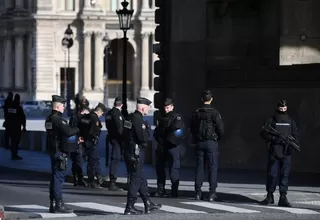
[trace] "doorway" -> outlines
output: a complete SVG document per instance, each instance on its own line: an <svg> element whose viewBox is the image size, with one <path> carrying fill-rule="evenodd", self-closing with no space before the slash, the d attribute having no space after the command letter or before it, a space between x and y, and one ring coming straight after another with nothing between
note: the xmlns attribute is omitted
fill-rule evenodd
<svg viewBox="0 0 320 220"><path fill-rule="evenodd" d="M69 92L70 98L71 99L73 99L75 96L75 68L60 68L60 93L62 97L66 97L65 90L65 85L66 85ZM65 82L65 72L67 75L67 79ZM67 85L66 83L67 81Z"/></svg>

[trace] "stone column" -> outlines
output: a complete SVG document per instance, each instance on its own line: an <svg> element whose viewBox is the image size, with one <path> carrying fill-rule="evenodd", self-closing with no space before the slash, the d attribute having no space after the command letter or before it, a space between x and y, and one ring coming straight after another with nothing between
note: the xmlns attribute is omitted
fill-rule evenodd
<svg viewBox="0 0 320 220"><path fill-rule="evenodd" d="M91 6L90 0L84 0L84 7L86 8L90 8Z"/></svg>
<svg viewBox="0 0 320 220"><path fill-rule="evenodd" d="M4 72L4 87L7 88L11 88L13 83L12 70L13 72L12 63L13 59L12 46L12 37L10 36L8 36L5 41L5 52L6 56L4 56L4 65L5 63Z"/></svg>
<svg viewBox="0 0 320 220"><path fill-rule="evenodd" d="M35 74L32 72L32 54L32 34L34 33L30 32L28 33L27 42L27 59L26 57L27 64L27 68L28 76L27 74L28 91L31 99L32 95L32 82L33 84L32 80L33 76L31 75ZM57 86L60 86L60 84L58 83L59 85ZM59 89L58 91L60 91ZM58 92L57 94L59 94Z"/></svg>
<svg viewBox="0 0 320 220"><path fill-rule="evenodd" d="M145 33L143 34L142 35L142 68L141 85L141 90L149 90L149 33Z"/></svg>
<svg viewBox="0 0 320 220"><path fill-rule="evenodd" d="M138 10L138 0L133 0L132 2L131 9L135 10L134 11L133 16L135 16Z"/></svg>
<svg viewBox="0 0 320 220"><path fill-rule="evenodd" d="M154 73L154 62L159 59L157 55L158 54L153 53L153 50L152 52L152 90L154 90L154 79L156 76ZM156 35L152 34L153 44L157 43L155 41L155 36Z"/></svg>
<svg viewBox="0 0 320 220"><path fill-rule="evenodd" d="M15 37L15 77L14 76L15 81L14 86L15 84L15 88L22 89L24 86L24 81L25 83L24 77L25 73L24 75L25 68L24 70L24 46L23 42L24 40L24 36L20 34Z"/></svg>
<svg viewBox="0 0 320 220"><path fill-rule="evenodd" d="M146 10L150 9L149 6L149 0L142 0L142 10Z"/></svg>
<svg viewBox="0 0 320 220"><path fill-rule="evenodd" d="M91 54L91 38L92 34L90 33L85 33L84 36L84 73L83 71L84 77L84 90L86 91L90 91L92 90L91 81L91 61L92 63Z"/></svg>
<svg viewBox="0 0 320 220"><path fill-rule="evenodd" d="M123 0L118 0L118 5L117 9L121 9L122 7L121 3L122 1Z"/></svg>
<svg viewBox="0 0 320 220"><path fill-rule="evenodd" d="M67 0L69 1L65 1L65 10L68 11L73 11L74 9L74 0Z"/></svg>
<svg viewBox="0 0 320 220"><path fill-rule="evenodd" d="M24 0L16 0L15 2L16 6L15 4L16 8L24 8Z"/></svg>
<svg viewBox="0 0 320 220"><path fill-rule="evenodd" d="M10 8L12 6L13 0L5 0L5 9Z"/></svg>
<svg viewBox="0 0 320 220"><path fill-rule="evenodd" d="M155 4L155 0L152 0L152 4L151 8L154 10L156 8Z"/></svg>
<svg viewBox="0 0 320 220"><path fill-rule="evenodd" d="M102 37L102 33L98 32L96 32L95 35L95 66L94 71L95 69L94 76L94 90L98 91L102 91L103 89L103 48Z"/></svg>

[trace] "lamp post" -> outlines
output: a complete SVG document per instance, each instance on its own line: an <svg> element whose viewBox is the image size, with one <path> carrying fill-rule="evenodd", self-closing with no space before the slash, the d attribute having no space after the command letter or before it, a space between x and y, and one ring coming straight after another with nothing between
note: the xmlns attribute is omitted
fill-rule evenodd
<svg viewBox="0 0 320 220"><path fill-rule="evenodd" d="M103 39L103 40L106 44L104 50L104 79L103 77L104 83L104 103L107 108L108 106L108 83L107 85L108 77L108 69L109 71L108 62L108 58L110 51L110 39L107 33L106 34Z"/></svg>
<svg viewBox="0 0 320 220"><path fill-rule="evenodd" d="M69 78L68 75L70 74L66 73L70 71L70 49L73 45L73 32L70 26L70 24L68 24L68 26L64 33L64 37L62 40L62 45L66 50L67 48L68 58L68 68L65 67L64 72L64 95L67 102L67 113L69 117L70 115L70 91L69 93L70 87L70 83L68 79Z"/></svg>
<svg viewBox="0 0 320 220"><path fill-rule="evenodd" d="M127 34L127 30L129 30L131 26L131 20L134 10L131 10L127 9L127 8L129 4L126 0L124 0L121 4L123 8L119 10L116 11L117 15L118 15L120 28L123 32L124 33L123 42L123 68L122 89L122 100L123 102L122 113L125 117L128 115L127 106L127 39L128 41Z"/></svg>

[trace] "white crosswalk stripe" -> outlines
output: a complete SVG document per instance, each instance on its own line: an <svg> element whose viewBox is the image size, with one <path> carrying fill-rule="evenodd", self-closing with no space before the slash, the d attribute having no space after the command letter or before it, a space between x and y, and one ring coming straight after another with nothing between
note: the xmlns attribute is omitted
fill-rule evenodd
<svg viewBox="0 0 320 220"><path fill-rule="evenodd" d="M284 211L294 214L320 214L320 213L312 210L307 209L295 208L280 207L272 206L261 206L248 204L248 206L263 208L270 209L275 209Z"/></svg>
<svg viewBox="0 0 320 220"><path fill-rule="evenodd" d="M114 206L102 204L90 202L77 203L77 202L75 203L68 203L66 204L78 207L90 209L102 211L108 213L112 213L123 214L124 212L124 208L118 207L119 206Z"/></svg>
<svg viewBox="0 0 320 220"><path fill-rule="evenodd" d="M166 204L163 204L159 212L165 212L178 214L195 213L214 213L218 212L233 213L244 213L249 214L254 213L269 212L269 210L284 212L303 215L308 214L320 214L319 212L310 209L298 208L289 208L274 206L265 206L249 204L233 204L231 205L227 204L213 203L201 201L196 201L182 202L176 201L172 206L172 200L170 205ZM125 203L116 204L112 204L112 205L93 202L70 202L72 203L65 203L70 206L70 208L74 209L74 213L67 214L53 213L49 213L49 207L31 204L32 205L17 205L5 206L5 211L7 208L11 211L37 214L43 218L55 218L64 217L64 218L81 216L86 215L95 215L96 211L100 211L102 215L104 214L123 214L125 209ZM144 203L136 203L135 206L140 208L144 207ZM85 209L85 212L82 210Z"/></svg>
<svg viewBox="0 0 320 220"><path fill-rule="evenodd" d="M259 211L247 209L235 207L236 206L231 206L214 203L204 202L183 202L183 204L186 204L198 206L212 209L225 211L235 213L259 213Z"/></svg>
<svg viewBox="0 0 320 220"><path fill-rule="evenodd" d="M17 205L13 206L6 206L5 211L7 207L11 208L16 209L16 211L20 210L24 212L29 212L34 213L39 215L43 218L51 218L68 217L77 217L77 215L73 213L64 214L58 213L49 213L49 207L42 206L36 205Z"/></svg>
<svg viewBox="0 0 320 220"><path fill-rule="evenodd" d="M200 211L189 209L182 208L171 206L166 205L162 205L161 209L160 210L173 213L181 213L179 214L184 213L205 213L207 212ZM136 203L135 206L140 207L144 207L144 204L142 203Z"/></svg>

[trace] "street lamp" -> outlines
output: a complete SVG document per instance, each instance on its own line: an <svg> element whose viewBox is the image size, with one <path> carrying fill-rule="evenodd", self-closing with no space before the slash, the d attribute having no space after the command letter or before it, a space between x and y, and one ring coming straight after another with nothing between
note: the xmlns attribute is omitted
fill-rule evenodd
<svg viewBox="0 0 320 220"><path fill-rule="evenodd" d="M104 83L104 103L107 108L108 106L108 83L107 85L108 77L108 69L109 71L108 64L108 58L110 51L110 39L107 33L106 33L103 39L103 40L106 44L104 50L104 79L103 77Z"/></svg>
<svg viewBox="0 0 320 220"><path fill-rule="evenodd" d="M62 40L62 45L66 50L67 48L68 56L68 69L67 69L65 64L64 73L64 95L67 102L67 113L70 117L70 91L69 93L70 87L70 83L68 79L69 78L68 75L67 70L70 71L70 49L73 45L73 32L70 26L70 24L68 24L68 26L64 33L64 37ZM66 55L65 58L66 60Z"/></svg>
<svg viewBox="0 0 320 220"><path fill-rule="evenodd" d="M124 0L121 4L123 8L119 10L116 10L119 20L120 29L123 30L124 35L123 40L123 66L122 91L122 96L123 104L122 113L125 117L128 115L127 106L127 39L128 41L127 34L127 30L129 30L131 26L131 20L134 10L131 10L127 9L127 8L129 4L126 0Z"/></svg>

